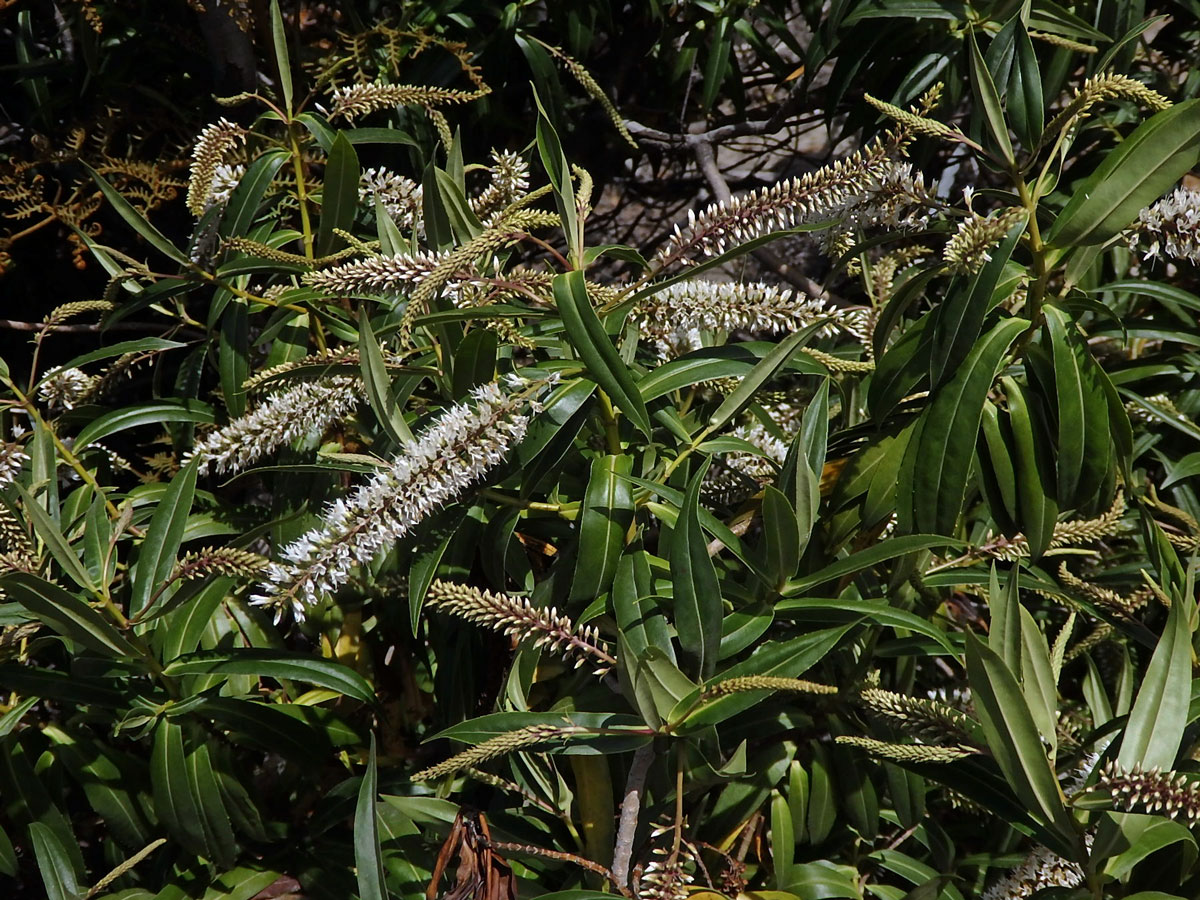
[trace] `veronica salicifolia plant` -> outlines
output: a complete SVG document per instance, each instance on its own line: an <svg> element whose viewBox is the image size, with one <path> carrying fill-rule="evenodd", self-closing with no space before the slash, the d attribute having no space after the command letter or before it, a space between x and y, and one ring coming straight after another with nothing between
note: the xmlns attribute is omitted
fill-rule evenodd
<svg viewBox="0 0 1200 900"><path fill-rule="evenodd" d="M0 794L0 872L26 893L59 897L266 894L510 900L514 892L680 899L686 896L1013 898L1053 889L1081 899L1200 895L1188 830L1196 816L1192 711L1197 525L1197 286L1189 173L1200 159L1189 28L1099 6L1034 3L1020 9L939 7L939 19L865 2L774 17L774 4L654 5L656 27L689 26L638 64L682 58L689 92L664 112L628 79L609 85L589 54L620 52L602 17L555 11L511 3L503 21L470 1L446 19L406 4L411 21L338 37L333 57L305 51L312 96L288 60L311 26L291 35L282 13L265 22L279 71L196 136L183 219L149 222L121 167L97 168L86 194L110 205L103 235L82 230L108 283L26 327L33 352L0 366ZM534 76L490 89L481 73L524 61ZM633 156L600 160L578 142L582 135ZM462 47L453 35L468 20L490 40Z"/></svg>

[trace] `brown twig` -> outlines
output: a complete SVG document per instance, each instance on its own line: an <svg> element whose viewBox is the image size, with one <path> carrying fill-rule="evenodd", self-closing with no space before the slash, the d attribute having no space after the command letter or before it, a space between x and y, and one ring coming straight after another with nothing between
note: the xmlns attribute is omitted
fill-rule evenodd
<svg viewBox="0 0 1200 900"><path fill-rule="evenodd" d="M622 802L613 856L612 877L613 883L623 890L627 889L634 840L637 828L645 782L655 755L654 742L641 745L635 752L627 778L624 797Z"/></svg>

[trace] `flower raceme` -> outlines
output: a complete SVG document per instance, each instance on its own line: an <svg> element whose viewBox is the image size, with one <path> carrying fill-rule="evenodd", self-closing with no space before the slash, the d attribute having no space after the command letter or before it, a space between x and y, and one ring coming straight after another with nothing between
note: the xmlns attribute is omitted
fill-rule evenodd
<svg viewBox="0 0 1200 900"><path fill-rule="evenodd" d="M532 399L548 382L541 381L507 394L496 382L476 388L469 401L450 407L395 459L346 498L336 500L325 509L322 522L282 550L282 561L271 564L254 603L274 608L278 617L288 606L301 619L311 606L346 582L353 567L364 564L408 534L422 520L461 493L506 458L507 452L523 439L529 420L524 410L536 406Z"/></svg>

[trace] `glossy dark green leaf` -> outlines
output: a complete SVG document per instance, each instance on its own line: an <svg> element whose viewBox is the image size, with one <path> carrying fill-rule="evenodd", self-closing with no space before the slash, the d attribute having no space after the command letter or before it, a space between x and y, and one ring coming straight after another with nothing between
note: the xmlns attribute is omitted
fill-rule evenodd
<svg viewBox="0 0 1200 900"><path fill-rule="evenodd" d="M264 649L251 649L203 651L181 656L168 663L163 672L168 675L220 674L225 675L253 675L281 679L290 679L326 688L368 704L375 703L374 693L369 683L352 669L331 660Z"/></svg>
<svg viewBox="0 0 1200 900"><path fill-rule="evenodd" d="M279 88L284 103L284 107L290 114L292 110L293 96L293 86L290 61L287 44L287 35L279 6L278 0L271 0L270 8L272 43L275 57L276 69L279 79Z"/></svg>
<svg viewBox="0 0 1200 900"><path fill-rule="evenodd" d="M100 360L113 358L128 354L152 354L168 350L182 348L189 345L180 342L156 337L148 337L133 340L117 342L75 357L65 364L62 368L78 368Z"/></svg>
<svg viewBox="0 0 1200 900"><path fill-rule="evenodd" d="M356 151L345 135L339 132L335 138L326 162L321 195L321 209L315 251L318 257L327 256L344 244L344 240L335 234L335 229L349 230L358 206L360 167Z"/></svg>
<svg viewBox="0 0 1200 900"><path fill-rule="evenodd" d="M380 346L372 330L367 310L360 307L358 346L361 372L368 399L376 419L387 434L398 447L406 446L415 439L405 420L402 409L396 399L391 380Z"/></svg>
<svg viewBox="0 0 1200 900"><path fill-rule="evenodd" d="M633 458L629 456L606 455L592 460L588 484L583 497L579 520L579 539L575 570L569 597L569 601L592 600L609 590L634 516L632 485L626 477L632 470Z"/></svg>
<svg viewBox="0 0 1200 900"><path fill-rule="evenodd" d="M1113 464L1113 439L1110 425L1108 401L1100 369L1071 319L1057 307L1046 307L1045 322L1053 357L1058 425L1057 458L1057 499L1061 507L1071 509L1083 506L1090 512L1107 507L1111 498L1101 495Z"/></svg>
<svg viewBox="0 0 1200 900"><path fill-rule="evenodd" d="M39 822L32 822L29 827L30 838L48 900L79 900L85 892L80 888L78 876L67 849L53 830Z"/></svg>
<svg viewBox="0 0 1200 900"><path fill-rule="evenodd" d="M1021 688L1012 673L996 653L978 641L971 632L967 632L967 668L977 711L987 740L988 747L1016 796L1036 818L1054 834L1060 847L1075 848L1079 841L1077 829L1063 804L1063 796Z"/></svg>
<svg viewBox="0 0 1200 900"><path fill-rule="evenodd" d="M1188 718L1187 711L1191 690L1191 645L1189 620L1194 606L1193 601L1176 598L1170 609L1165 627L1137 693L1123 736L1117 764L1122 770L1129 771L1138 765L1143 769L1157 768L1165 771L1173 769Z"/></svg>
<svg viewBox="0 0 1200 900"><path fill-rule="evenodd" d="M637 655L650 646L658 647L667 653L671 662L676 662L670 631L665 618L651 594L651 574L646 551L637 544L627 548L618 562L611 593L618 629L632 653Z"/></svg>
<svg viewBox="0 0 1200 900"><path fill-rule="evenodd" d="M986 403L983 409L980 435L977 447L977 474L982 482L990 513L1002 531L1009 536L1013 536L1020 530L1016 524L1018 514L1016 471L1011 448L1012 439L1007 416L1002 417L994 404Z"/></svg>
<svg viewBox="0 0 1200 900"><path fill-rule="evenodd" d="M434 175L451 228L460 243L465 243L477 236L484 230L466 198L463 187L457 182L451 174L439 168L435 168Z"/></svg>
<svg viewBox="0 0 1200 900"><path fill-rule="evenodd" d="M795 830L787 799L778 791L772 791L769 809L770 841L771 857L774 869L776 886L780 888L789 883L795 854Z"/></svg>
<svg viewBox="0 0 1200 900"><path fill-rule="evenodd" d="M285 150L268 150L251 162L227 201L219 227L220 234L225 237L243 236L248 233L258 215L263 198L281 168L291 158Z"/></svg>
<svg viewBox="0 0 1200 900"><path fill-rule="evenodd" d="M1030 391L1013 379L1006 377L1003 382L1008 405L1008 419L1013 440L1013 458L1016 474L1018 505L1020 512L1019 521L1028 540L1031 561L1039 559L1049 546L1058 515L1057 492L1052 451L1049 446L1040 406L1035 406L1035 399Z"/></svg>
<svg viewBox="0 0 1200 900"><path fill-rule="evenodd" d="M173 477L155 510L134 563L130 605L130 615L136 614L145 608L153 594L168 578L175 565L194 497L198 471L198 461L193 460Z"/></svg>
<svg viewBox="0 0 1200 900"><path fill-rule="evenodd" d="M176 401L158 401L125 406L99 416L79 431L73 446L75 452L79 452L84 446L125 430L144 425L155 425L160 427L166 422L186 422L212 424L216 419L210 406L195 400Z"/></svg>
<svg viewBox="0 0 1200 900"><path fill-rule="evenodd" d="M785 495L775 487L768 485L764 488L762 511L767 571L781 588L786 579L794 576L798 567L802 548L802 541L795 510Z"/></svg>
<svg viewBox="0 0 1200 900"><path fill-rule="evenodd" d="M32 526L34 535L42 542L62 571L78 585L93 594L97 593L97 588L87 570L80 561L75 550L66 540L55 521L38 500L32 496L20 482L14 482L13 488L23 501L23 511ZM59 511L55 505L54 510Z"/></svg>
<svg viewBox="0 0 1200 900"><path fill-rule="evenodd" d="M150 761L150 773L155 809L159 821L173 838L194 853L205 855L209 852L201 819L201 812L195 795L190 787L182 726L164 718L156 727Z"/></svg>
<svg viewBox="0 0 1200 900"><path fill-rule="evenodd" d="M375 738L372 733L367 765L360 784L355 811L353 828L355 866L360 900L387 900L386 874L380 844L376 805L378 795Z"/></svg>
<svg viewBox="0 0 1200 900"><path fill-rule="evenodd" d="M195 747L185 756L186 780L200 814L200 824L208 850L207 855L223 869L231 868L238 853L232 826L212 764L208 744L198 741Z"/></svg>
<svg viewBox="0 0 1200 900"><path fill-rule="evenodd" d="M809 338L819 330L823 323L818 322L808 325L779 342L739 383L736 389L728 395L708 420L710 430L722 427L743 411L753 401L764 385L780 371L800 348L806 344Z"/></svg>
<svg viewBox="0 0 1200 900"><path fill-rule="evenodd" d="M77 597L57 585L23 572L11 572L0 579L0 584L7 595L19 603L35 617L59 633L95 652L108 656L129 658L138 655L127 639L99 612Z"/></svg>
<svg viewBox="0 0 1200 900"><path fill-rule="evenodd" d="M998 151L1002 159L1011 165L1015 159L1002 104L997 88L980 52L975 36L975 31L970 31L968 40L970 60L971 85L975 99L987 125L993 147Z"/></svg>
<svg viewBox="0 0 1200 900"><path fill-rule="evenodd" d="M1010 346L1029 324L1024 319L1003 319L981 336L953 377L936 392L925 411L909 444L899 474L897 493L898 524L902 530L953 534L963 503L984 404L996 374Z"/></svg>
<svg viewBox="0 0 1200 900"><path fill-rule="evenodd" d="M852 554L813 573L790 581L786 589L782 592L785 597L794 597L803 593L810 588L867 570L883 562L911 553L935 547L961 545L962 541L938 535L917 534L888 538L869 548Z"/></svg>
<svg viewBox="0 0 1200 900"><path fill-rule="evenodd" d="M222 317L218 349L219 369L223 396L229 416L234 419L244 414L246 409L246 394L243 385L249 374L249 321L246 301L236 298L227 307Z"/></svg>
<svg viewBox="0 0 1200 900"><path fill-rule="evenodd" d="M636 427L648 437L651 432L649 415L631 372L621 358L590 302L582 272L574 271L554 277L553 291L558 310L571 343L590 375Z"/></svg>
<svg viewBox="0 0 1200 900"><path fill-rule="evenodd" d="M1047 242L1057 248L1104 243L1130 224L1141 210L1160 197L1200 160L1200 100L1185 100L1145 121L1106 156L1100 165L1074 192L1047 235Z"/></svg>
<svg viewBox="0 0 1200 900"><path fill-rule="evenodd" d="M705 110L710 109L725 79L728 70L734 35L729 34L730 18L722 17L711 22L710 36L703 73L702 105Z"/></svg>
<svg viewBox="0 0 1200 900"><path fill-rule="evenodd" d="M49 726L44 732L54 745L54 753L80 785L92 809L101 817L115 839L129 852L138 851L152 840L151 827L139 796L141 785L129 778L128 770L123 771L117 758L106 745L83 736L70 734L56 726Z"/></svg>
<svg viewBox="0 0 1200 900"><path fill-rule="evenodd" d="M157 250L178 264L185 266L190 265L190 261L185 253L179 249L169 240L122 196L103 176L82 159L79 163L95 181L106 201L129 226Z"/></svg>
<svg viewBox="0 0 1200 900"><path fill-rule="evenodd" d="M1015 131L1027 150L1036 147L1040 139L1045 121L1042 76L1034 48L1026 27L1022 24L1017 29L1014 42L1015 60L1008 78L1007 97L1008 112Z"/></svg>
<svg viewBox="0 0 1200 900"><path fill-rule="evenodd" d="M751 675L778 677L800 677L835 648L852 628L852 623L816 630L789 640L764 642L744 661L731 666L709 680L713 684L732 678ZM699 701L699 690L684 693L675 708L669 711L675 733L692 733L720 723L759 705L771 692L757 691L745 692Z"/></svg>
<svg viewBox="0 0 1200 900"><path fill-rule="evenodd" d="M969 281L958 283L935 313L929 360L931 384L936 388L947 378L953 375L975 345L979 337L987 314L993 304L996 291L1002 275L1026 226L1022 221L1013 225L999 246L990 251L990 258Z"/></svg>
<svg viewBox="0 0 1200 900"><path fill-rule="evenodd" d="M562 221L568 249L568 258L577 266L582 263L583 239L582 222L575 196L570 166L552 121L542 104L541 98L535 89L534 99L538 109L538 117L536 127L536 141L540 158L547 173L554 195L556 208Z"/></svg>
<svg viewBox="0 0 1200 900"><path fill-rule="evenodd" d="M465 398L473 388L495 380L499 339L494 331L484 328L478 328L469 332L459 345L454 356L452 386L452 394L457 399Z"/></svg>
<svg viewBox="0 0 1200 900"><path fill-rule="evenodd" d="M720 586L698 518L699 493L707 467L705 463L691 479L672 536L670 557L674 604L674 614L684 672L703 680L714 672L719 649L723 611Z"/></svg>

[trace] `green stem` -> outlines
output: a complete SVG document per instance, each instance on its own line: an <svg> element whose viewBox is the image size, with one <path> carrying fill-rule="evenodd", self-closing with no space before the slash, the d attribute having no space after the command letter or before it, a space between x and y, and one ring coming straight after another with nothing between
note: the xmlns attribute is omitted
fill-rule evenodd
<svg viewBox="0 0 1200 900"><path fill-rule="evenodd" d="M288 133L296 179L297 194L304 248L304 255L310 260L314 258L313 234L308 208L308 196L304 170L304 163L303 156L296 133L296 126L294 122L288 121Z"/></svg>

